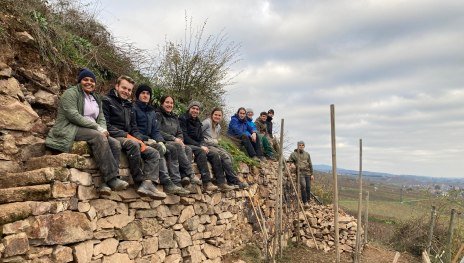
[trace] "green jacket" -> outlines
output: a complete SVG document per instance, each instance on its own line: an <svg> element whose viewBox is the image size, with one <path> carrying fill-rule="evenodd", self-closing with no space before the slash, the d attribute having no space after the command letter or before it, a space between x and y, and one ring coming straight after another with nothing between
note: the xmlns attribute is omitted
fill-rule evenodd
<svg viewBox="0 0 464 263"><path fill-rule="evenodd" d="M98 130L106 130L107 128L102 108L101 97L96 94L92 94L96 100L99 106L99 114L95 123L83 116L84 106L84 93L79 84L78 85L69 87L61 96L58 111L57 118L55 124L49 132L45 141L46 146L63 152L70 152L78 127L83 127Z"/></svg>
<svg viewBox="0 0 464 263"><path fill-rule="evenodd" d="M302 175L306 175L308 172L311 176L313 173L313 168L311 160L309 153L305 151L301 152L298 151L298 149L295 149L293 153L292 153L287 161L295 163L299 168ZM301 162L297 161L301 160Z"/></svg>

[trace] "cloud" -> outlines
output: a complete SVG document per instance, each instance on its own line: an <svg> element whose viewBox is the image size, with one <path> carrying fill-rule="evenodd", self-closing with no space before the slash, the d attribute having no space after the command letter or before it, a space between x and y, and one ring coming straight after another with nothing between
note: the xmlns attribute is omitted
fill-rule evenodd
<svg viewBox="0 0 464 263"><path fill-rule="evenodd" d="M234 1L138 1L134 2L101 0L99 17L117 38L134 41L140 48L155 49L167 39L175 41L184 39L185 15L193 18L193 24L197 29L207 19L206 34L216 34L224 30L230 39L241 44L241 61L235 65L232 73L240 72L233 85L226 87L227 93L225 99L231 114L240 106L251 107L258 113L272 108L276 111L275 122L278 129L281 117L285 119L285 132L290 149L301 139L305 140L315 163L331 164L329 104L335 104L336 120L338 167L357 169L358 143L361 137L364 143L364 167L373 171L434 176L462 176L464 165L460 159L464 152L464 86L464 52L461 48L464 44L464 15L464 2L456 0L435 1L431 0L389 1L372 0L312 1L291 0L287 1L242 0Z"/></svg>

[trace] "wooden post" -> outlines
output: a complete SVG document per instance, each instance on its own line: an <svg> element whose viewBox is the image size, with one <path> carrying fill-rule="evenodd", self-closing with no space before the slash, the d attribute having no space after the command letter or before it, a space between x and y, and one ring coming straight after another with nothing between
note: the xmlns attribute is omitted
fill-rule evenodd
<svg viewBox="0 0 464 263"><path fill-rule="evenodd" d="M449 227L448 233L447 250L446 257L444 262L446 263L450 263L452 258L451 253L452 248L452 244L454 228L455 210L456 209L452 209L451 212L450 222Z"/></svg>
<svg viewBox="0 0 464 263"><path fill-rule="evenodd" d="M400 195L400 203L403 203L404 199L403 200L404 196L404 185L402 185Z"/></svg>
<svg viewBox="0 0 464 263"><path fill-rule="evenodd" d="M453 259L452 263L453 262L454 263L458 263L459 258L464 250L464 243L463 243ZM463 259L464 261L464 258Z"/></svg>
<svg viewBox="0 0 464 263"><path fill-rule="evenodd" d="M300 173L299 164L300 160L299 159L299 154L298 156L297 154L298 158L296 165L296 182L297 198L298 204L300 201L301 196L300 177ZM300 212L303 212L304 214L304 210L298 205L297 222L297 241L300 242L301 242L300 229L300 222L299 218ZM298 143L297 145L297 150L298 148Z"/></svg>
<svg viewBox="0 0 464 263"><path fill-rule="evenodd" d="M354 262L357 263L360 261L360 251L362 242L361 241L361 229L362 201L362 139L360 139L359 142L359 174L358 178L359 182L359 191L358 206L357 225L356 242L355 253Z"/></svg>
<svg viewBox="0 0 464 263"><path fill-rule="evenodd" d="M286 164L282 161L284 160L283 153L284 128L284 119L281 119L280 146L280 150L279 148L280 153L279 170L279 181L280 179L279 186L279 191L280 195L279 200L279 209L280 207L279 216L279 220L280 224L279 229L280 229L279 238L280 258L282 258L283 249L282 244L282 229L283 199L283 165Z"/></svg>
<svg viewBox="0 0 464 263"><path fill-rule="evenodd" d="M399 259L401 254L398 252L396 252L394 256L394 258L392 262L393 263L397 263Z"/></svg>
<svg viewBox="0 0 464 263"><path fill-rule="evenodd" d="M334 183L333 187L334 191L334 215L335 237L335 243L336 259L336 263L340 262L339 239L339 218L338 195L338 186L337 177L336 154L336 149L335 126L335 109L333 104L330 105L331 115L331 134L332 156L332 170Z"/></svg>
<svg viewBox="0 0 464 263"><path fill-rule="evenodd" d="M431 213L430 224L428 236L427 249L427 254L430 254L430 252L433 236L434 227L435 223L436 213L436 207L434 206L432 206Z"/></svg>
<svg viewBox="0 0 464 263"><path fill-rule="evenodd" d="M369 191L367 191L366 194L366 204L365 217L364 222L365 220L364 235L364 244L367 244L368 242L368 226L369 218L368 220L369 214Z"/></svg>

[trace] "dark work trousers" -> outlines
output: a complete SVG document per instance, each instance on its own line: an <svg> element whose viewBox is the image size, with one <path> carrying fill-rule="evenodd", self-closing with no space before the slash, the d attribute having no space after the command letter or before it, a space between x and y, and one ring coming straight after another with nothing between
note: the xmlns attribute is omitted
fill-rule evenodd
<svg viewBox="0 0 464 263"><path fill-rule="evenodd" d="M188 145L192 151L194 156L194 160L197 165L199 171L200 171L202 183L205 184L211 181L211 174L210 174L207 162L210 160L212 166L213 172L217 176L217 183L220 184L225 182L224 172L222 168L219 155L210 153L206 154L204 150L200 148L202 147L192 145Z"/></svg>
<svg viewBox="0 0 464 263"><path fill-rule="evenodd" d="M311 177L305 175L300 177L300 181L301 193L303 203L307 203L309 200L311 196L310 188L311 186Z"/></svg>
<svg viewBox="0 0 464 263"><path fill-rule="evenodd" d="M158 144L156 144L152 146L160 155L159 164L159 179L161 184L164 185L170 184L172 182L172 178L169 175L169 170L167 166L166 155L168 154L166 150L166 152L164 156L160 154L163 152L160 145Z"/></svg>
<svg viewBox="0 0 464 263"><path fill-rule="evenodd" d="M191 156L191 152L190 148L186 149L187 148L178 143L171 141L165 143L166 146L169 153L166 156L170 176L173 183L178 184L180 183L181 178L186 177L192 177L194 176L191 159L187 157L187 151Z"/></svg>
<svg viewBox="0 0 464 263"><path fill-rule="evenodd" d="M246 136L242 136L241 139L241 143L245 148L249 157L261 157L263 156L263 152L261 147L261 143L257 135L256 139L257 138L255 142L252 142L250 137Z"/></svg>
<svg viewBox="0 0 464 263"><path fill-rule="evenodd" d="M122 137L115 138L120 142L123 150L126 153L128 160L130 172L136 184L139 184L145 180L150 180L155 183L159 183L159 166L160 154L154 148L147 146L146 150L142 154L140 150L140 145L138 142Z"/></svg>
<svg viewBox="0 0 464 263"><path fill-rule="evenodd" d="M77 141L86 141L90 147L94 158L102 176L103 181L107 182L114 178L117 178L119 174L119 160L121 151L121 147L120 142L113 138L105 136L103 133L96 130L91 129L82 127L78 127L77 134L76 132L75 139Z"/></svg>
<svg viewBox="0 0 464 263"><path fill-rule="evenodd" d="M213 146L211 145L207 147L209 148L210 152L214 152L218 154L219 155L221 160L222 168L224 171L226 178L227 182L231 184L237 184L241 181L239 181L236 174L234 170L233 171L232 157L227 151L219 146Z"/></svg>

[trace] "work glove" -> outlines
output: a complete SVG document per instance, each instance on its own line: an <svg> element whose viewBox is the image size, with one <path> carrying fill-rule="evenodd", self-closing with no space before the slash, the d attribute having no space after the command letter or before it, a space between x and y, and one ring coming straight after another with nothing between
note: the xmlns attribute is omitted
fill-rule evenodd
<svg viewBox="0 0 464 263"><path fill-rule="evenodd" d="M144 141L145 144L151 147L155 148L157 147L155 147L157 143L156 140L150 139L146 140L148 141Z"/></svg>
<svg viewBox="0 0 464 263"><path fill-rule="evenodd" d="M160 142L156 143L160 146L158 147L159 149L160 155L164 156L166 154L167 150L165 144L162 142Z"/></svg>
<svg viewBox="0 0 464 263"><path fill-rule="evenodd" d="M132 140L138 142L140 145L140 151L143 152L147 149L147 147L145 143L144 142L129 134L127 134L126 138L130 140Z"/></svg>

